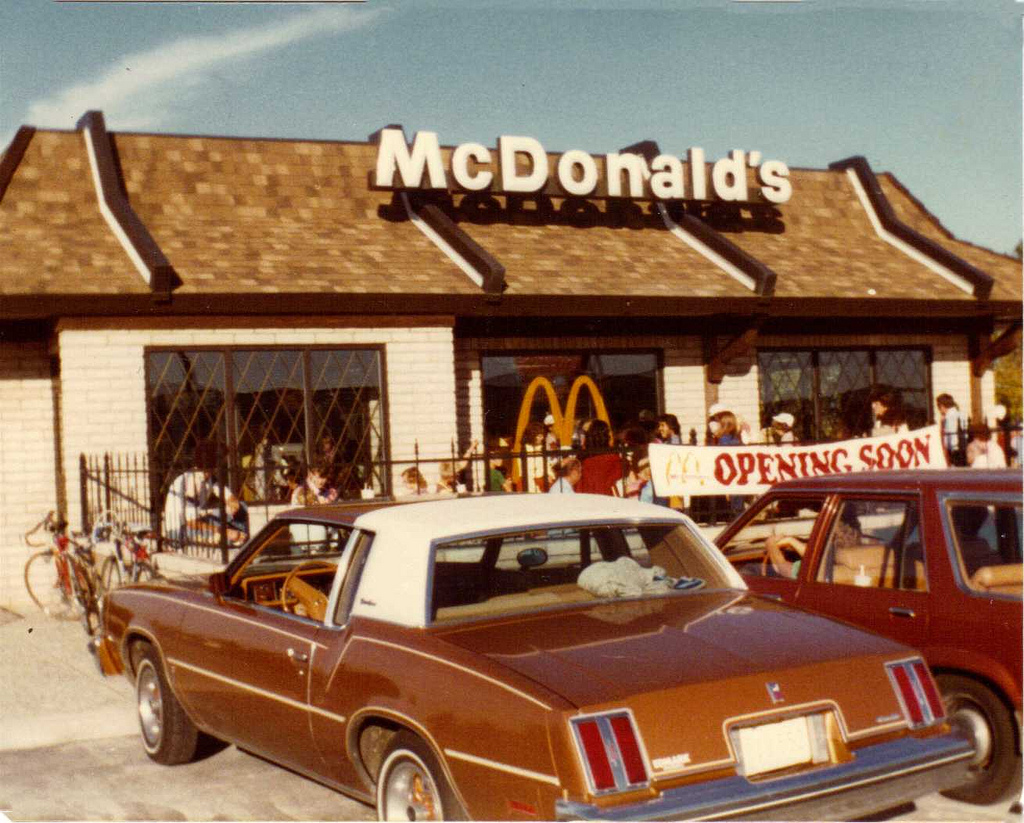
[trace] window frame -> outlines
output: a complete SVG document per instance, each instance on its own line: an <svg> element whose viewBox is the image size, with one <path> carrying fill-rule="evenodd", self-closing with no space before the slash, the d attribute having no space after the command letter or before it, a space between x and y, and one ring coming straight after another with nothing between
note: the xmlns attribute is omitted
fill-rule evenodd
<svg viewBox="0 0 1024 823"><path fill-rule="evenodd" d="M154 426L155 414L151 379L154 367L151 355L184 352L220 353L223 357L225 434L224 451L228 475L226 484L234 490L239 486L243 475L238 443L234 378L234 354L238 352L270 352L295 351L299 353L302 364L303 415L303 460L308 465L315 445L312 441L313 393L310 381L310 356L316 352L372 352L376 355L379 375L381 459L382 467L390 465L390 413L388 393L387 343L301 344L287 344L234 343L229 345L204 344L148 345L143 347L146 426L146 452L150 467L158 467ZM391 473L384 468L381 472L384 495L391 493Z"/></svg>
<svg viewBox="0 0 1024 823"><path fill-rule="evenodd" d="M521 357L564 356L577 355L582 357L595 356L634 355L654 355L655 401L656 408L651 410L657 415L665 411L664 386L664 368L665 356L664 349L652 346L648 347L628 348L624 347L588 349L581 347L559 349L520 347L507 349L484 347L477 350L476 364L480 375L481 413L479 418L480 430L486 434L487 428L486 382L484 376L484 358L489 357Z"/></svg>
<svg viewBox="0 0 1024 823"><path fill-rule="evenodd" d="M822 434L820 396L821 398L820 357L821 353L839 352L866 352L868 356L869 380L869 388L878 384L877 359L879 352L920 352L924 355L925 370L923 391L926 399L927 425L935 423L935 412L932 388L933 383L932 376L934 361L933 346L926 344L879 345L850 345L809 346L789 345L758 347L755 356L758 372L758 413L764 419L763 371L760 360L761 354L782 353L805 353L810 355L812 375L811 399L814 416L813 434L815 441L824 442Z"/></svg>
<svg viewBox="0 0 1024 823"><path fill-rule="evenodd" d="M1020 495L1006 491L950 491L936 492L936 502L941 523L942 535L945 542L945 558L950 567L955 586L964 595L988 600L993 599L1003 600L1020 604L1021 598L997 592L982 592L971 587L965 578L959 551L956 542L956 536L951 519L951 504L1004 505L1024 507Z"/></svg>
<svg viewBox="0 0 1024 823"><path fill-rule="evenodd" d="M916 507L918 520L917 527L921 548L924 577L922 588L910 588L903 586L903 565L906 561L905 555L901 550L899 576L894 575L895 586L875 585L863 587L871 590L901 594L910 593L925 595L931 591L933 572L928 556L924 505L920 495L912 492L896 493L872 493L849 490L834 493L829 508L827 521L817 539L817 546L807 578L808 582L829 587L840 586L841 590L860 588L854 584L838 582L821 578L829 549L829 545L837 525L841 519L843 506L849 502L899 503L905 507L904 518L898 529L904 528L908 511Z"/></svg>

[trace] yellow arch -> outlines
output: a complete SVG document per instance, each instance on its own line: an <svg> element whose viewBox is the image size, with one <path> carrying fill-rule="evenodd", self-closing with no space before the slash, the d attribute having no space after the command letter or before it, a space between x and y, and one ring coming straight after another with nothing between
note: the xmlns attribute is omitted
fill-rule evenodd
<svg viewBox="0 0 1024 823"><path fill-rule="evenodd" d="M512 450L513 459L511 477L514 483L518 483L522 474L519 458L523 435L529 423L534 396L539 389L543 388L548 400L551 413L555 420L556 432L561 428L562 418L561 408L553 386L549 379L543 376L538 376L531 381L524 395L520 407Z"/></svg>
<svg viewBox="0 0 1024 823"><path fill-rule="evenodd" d="M597 418L604 421L611 429L611 424L602 395L595 382L588 375L580 375L574 381L571 387L562 421L555 420L560 441L563 446L571 445L575 421L576 406L581 388L586 387L594 403L597 413Z"/></svg>

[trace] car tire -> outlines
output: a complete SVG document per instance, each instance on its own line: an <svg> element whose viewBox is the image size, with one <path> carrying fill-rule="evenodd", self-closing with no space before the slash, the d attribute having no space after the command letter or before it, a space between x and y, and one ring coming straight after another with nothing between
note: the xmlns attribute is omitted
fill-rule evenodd
<svg viewBox="0 0 1024 823"><path fill-rule="evenodd" d="M1019 792L1021 785L1021 758L1017 748L1012 713L999 697L983 684L971 678L949 674L938 674L936 680L943 697L950 724L963 730L976 746L976 755L971 767L972 779L964 785L942 792L946 797L974 804L985 805L996 803Z"/></svg>
<svg viewBox="0 0 1024 823"><path fill-rule="evenodd" d="M136 700L143 746L148 756L156 762L166 765L174 765L189 762L194 758L197 750L199 735L197 728L189 718L169 687L159 656L152 646L146 645L139 654L136 672Z"/></svg>
<svg viewBox="0 0 1024 823"><path fill-rule="evenodd" d="M420 738L406 730L396 734L385 750L377 779L376 804L378 820L462 820L467 819L432 751Z"/></svg>

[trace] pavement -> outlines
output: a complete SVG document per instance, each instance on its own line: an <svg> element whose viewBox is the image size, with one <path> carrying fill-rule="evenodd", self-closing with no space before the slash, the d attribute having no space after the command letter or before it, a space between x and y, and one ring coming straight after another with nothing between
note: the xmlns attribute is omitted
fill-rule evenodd
<svg viewBox="0 0 1024 823"><path fill-rule="evenodd" d="M87 649L88 638L79 621L50 619L30 605L19 609L19 614L0 608L0 751L33 749L69 742L137 734L132 685L123 677L102 677ZM222 567L209 561L166 554L157 554L157 569L168 579L210 574Z"/></svg>

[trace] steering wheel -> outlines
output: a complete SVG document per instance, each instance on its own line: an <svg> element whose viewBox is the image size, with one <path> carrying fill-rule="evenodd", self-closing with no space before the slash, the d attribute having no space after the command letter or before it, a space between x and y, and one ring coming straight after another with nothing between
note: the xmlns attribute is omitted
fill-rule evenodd
<svg viewBox="0 0 1024 823"><path fill-rule="evenodd" d="M281 590L281 605L283 611L289 612L288 597L289 591L303 607L310 618L322 622L326 614L327 596L313 586L298 578L298 573L302 571L323 570L336 571L336 566L326 561L318 560L309 560L301 563L294 567L287 575L282 583Z"/></svg>

